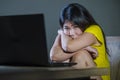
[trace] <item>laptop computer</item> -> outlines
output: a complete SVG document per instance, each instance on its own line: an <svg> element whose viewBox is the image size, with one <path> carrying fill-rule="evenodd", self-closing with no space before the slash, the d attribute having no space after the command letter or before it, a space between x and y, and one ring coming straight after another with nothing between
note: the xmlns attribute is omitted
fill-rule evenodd
<svg viewBox="0 0 120 80"><path fill-rule="evenodd" d="M47 50L46 37L45 30L44 19L44 15L42 14L29 14L27 15L16 15L0 16L0 38L1 36L0 43L0 65L20 66L37 66L48 67L53 66L58 67L63 66L71 66L77 64L75 63L54 63L50 60L48 51Z"/></svg>

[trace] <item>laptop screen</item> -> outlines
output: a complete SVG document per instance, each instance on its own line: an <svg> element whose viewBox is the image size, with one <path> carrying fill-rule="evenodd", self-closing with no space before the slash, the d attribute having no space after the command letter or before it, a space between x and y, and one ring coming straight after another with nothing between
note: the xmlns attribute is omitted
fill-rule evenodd
<svg viewBox="0 0 120 80"><path fill-rule="evenodd" d="M47 49L46 42L45 27L44 22L44 18L43 14L31 14L27 15L16 15L0 16L0 49L0 65L40 65L44 64L48 62Z"/></svg>

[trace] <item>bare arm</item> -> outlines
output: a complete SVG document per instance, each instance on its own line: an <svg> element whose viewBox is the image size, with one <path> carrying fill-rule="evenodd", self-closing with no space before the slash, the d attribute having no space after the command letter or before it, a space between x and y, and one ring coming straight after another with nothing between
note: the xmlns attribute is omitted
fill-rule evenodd
<svg viewBox="0 0 120 80"><path fill-rule="evenodd" d="M70 54L66 54L63 50L61 46L61 36L62 35L58 34L52 47L50 51L50 57L52 61L55 61L60 62L64 61L68 59L74 55L74 53Z"/></svg>
<svg viewBox="0 0 120 80"><path fill-rule="evenodd" d="M50 54L51 60L56 61L64 61L68 59L74 55L75 54L77 53L74 53L82 49L85 49L96 54L94 54L97 58L98 54L96 49L95 51L95 49L90 47L90 45L94 43L96 40L96 39L92 34L86 33L82 35L78 38L77 39L73 39L66 35L61 32L61 30L58 30L58 34L52 47L50 51ZM71 52L71 54L66 53L68 52ZM86 35L85 37L83 36ZM87 44L88 43L90 44Z"/></svg>
<svg viewBox="0 0 120 80"><path fill-rule="evenodd" d="M66 35L62 32L61 35L61 40L62 44L61 44L63 49L67 52L74 52L87 47L87 46L91 46L91 45L96 43L97 41L96 37L92 34L90 33L85 33L81 34L78 38L74 39L73 39L70 37Z"/></svg>
<svg viewBox="0 0 120 80"><path fill-rule="evenodd" d="M93 59L96 59L94 58L98 57L98 53L97 49L94 48L90 46L87 47L83 49L87 50L89 53L90 53Z"/></svg>

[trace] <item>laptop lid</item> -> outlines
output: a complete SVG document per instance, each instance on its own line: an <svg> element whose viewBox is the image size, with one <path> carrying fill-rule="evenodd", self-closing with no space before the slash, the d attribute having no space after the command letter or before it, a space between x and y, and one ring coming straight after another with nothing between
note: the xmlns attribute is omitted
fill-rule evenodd
<svg viewBox="0 0 120 80"><path fill-rule="evenodd" d="M44 15L42 14L30 14L28 15L16 15L0 16L0 49L0 65L23 65L28 66L28 65L32 66L37 65L45 65L49 63L49 57L47 52L46 37L45 30L44 19Z"/></svg>

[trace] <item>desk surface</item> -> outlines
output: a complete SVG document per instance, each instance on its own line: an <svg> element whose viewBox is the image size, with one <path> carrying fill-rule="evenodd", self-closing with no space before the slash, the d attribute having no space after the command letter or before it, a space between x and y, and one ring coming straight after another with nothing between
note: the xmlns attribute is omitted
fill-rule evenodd
<svg viewBox="0 0 120 80"><path fill-rule="evenodd" d="M10 79L17 80L33 80L48 79L59 79L74 78L87 77L91 76L102 75L108 75L110 71L109 70L108 68L97 68L81 69L75 69L71 67L20 67L4 66L0 66L0 80L6 80Z"/></svg>

